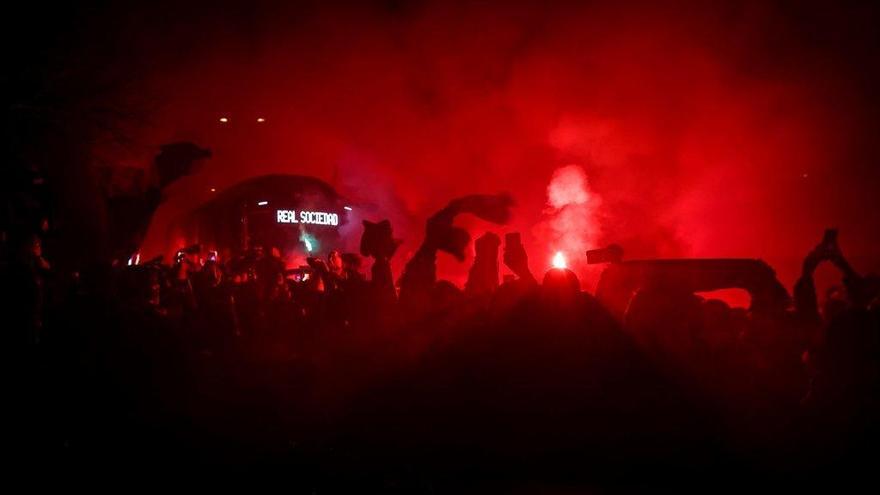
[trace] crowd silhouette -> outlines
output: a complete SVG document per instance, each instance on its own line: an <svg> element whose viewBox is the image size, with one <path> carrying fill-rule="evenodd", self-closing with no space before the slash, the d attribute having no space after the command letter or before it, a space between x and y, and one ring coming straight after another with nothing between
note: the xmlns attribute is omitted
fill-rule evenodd
<svg viewBox="0 0 880 495"><path fill-rule="evenodd" d="M95 460L118 463L142 456L152 462L292 465L304 485L323 486L367 481L418 491L470 477L527 481L536 479L646 482L671 478L683 466L703 472L786 473L853 464L876 442L880 377L880 284L877 277L861 275L848 264L832 230L807 255L791 297L764 265L733 266L718 277L750 290L753 304L747 310L697 296L692 277L649 277L629 292L625 306L609 307L600 296L583 291L575 272L554 268L536 277L518 235L487 233L475 240L475 256L464 288L438 278L436 262L439 250L463 259L470 235L452 224L455 216L466 211L503 224L510 201L504 196L471 196L456 200L427 220L425 238L396 282L390 265L399 244L388 221L365 222L359 254L335 252L309 259L309 266L288 270L276 247L258 246L243 253L222 255L193 245L171 261L115 262L64 275L54 270L42 248L49 229L44 221L37 233L3 239L9 339L22 375L19 405L23 450L40 459L84 465ZM819 304L812 275L822 262L838 267L842 279ZM688 268L672 264L661 268L679 276ZM634 266L612 262L608 274ZM516 275L500 280L501 263Z"/></svg>

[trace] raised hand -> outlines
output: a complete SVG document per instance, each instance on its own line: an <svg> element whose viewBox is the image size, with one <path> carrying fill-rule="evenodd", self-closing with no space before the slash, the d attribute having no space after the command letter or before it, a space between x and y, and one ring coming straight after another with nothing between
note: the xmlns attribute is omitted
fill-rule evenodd
<svg viewBox="0 0 880 495"><path fill-rule="evenodd" d="M507 242L504 249L503 260L504 264L514 272L519 278L529 280L534 280L528 266L528 256L522 244L518 242L516 243Z"/></svg>

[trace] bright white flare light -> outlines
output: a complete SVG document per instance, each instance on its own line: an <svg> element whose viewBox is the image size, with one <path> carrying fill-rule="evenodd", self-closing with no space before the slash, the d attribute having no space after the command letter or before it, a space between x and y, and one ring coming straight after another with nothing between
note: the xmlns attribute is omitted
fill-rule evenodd
<svg viewBox="0 0 880 495"><path fill-rule="evenodd" d="M344 206L343 208L347 211L352 211L352 208L349 206Z"/></svg>
<svg viewBox="0 0 880 495"><path fill-rule="evenodd" d="M307 251L308 252L312 252L313 247L310 241L307 237L303 237L303 239L302 239L306 247Z"/></svg>
<svg viewBox="0 0 880 495"><path fill-rule="evenodd" d="M552 263L553 267L557 269L566 269L567 267L566 259L561 251L557 251L553 258Z"/></svg>
<svg viewBox="0 0 880 495"><path fill-rule="evenodd" d="M268 201L260 201L256 204L259 206L264 206L268 205Z"/></svg>

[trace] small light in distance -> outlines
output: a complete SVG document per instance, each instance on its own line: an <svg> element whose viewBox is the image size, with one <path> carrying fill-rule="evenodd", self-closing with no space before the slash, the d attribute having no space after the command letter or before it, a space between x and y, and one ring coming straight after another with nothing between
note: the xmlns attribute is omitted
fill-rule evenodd
<svg viewBox="0 0 880 495"><path fill-rule="evenodd" d="M219 122L224 123L228 123L229 121L230 120L226 117L220 117L219 120Z"/></svg>
<svg viewBox="0 0 880 495"><path fill-rule="evenodd" d="M343 206L344 210L348 211L352 211L353 209L349 206Z"/></svg>
<svg viewBox="0 0 880 495"><path fill-rule="evenodd" d="M263 200L265 201L260 201L256 204L259 206L264 206L268 205L268 201L267 201Z"/></svg>
<svg viewBox="0 0 880 495"><path fill-rule="evenodd" d="M259 123L263 123L265 122L265 118L261 117L260 117L255 120Z"/></svg>
<svg viewBox="0 0 880 495"><path fill-rule="evenodd" d="M210 188L210 192L216 192L216 188L212 188L214 187Z"/></svg>

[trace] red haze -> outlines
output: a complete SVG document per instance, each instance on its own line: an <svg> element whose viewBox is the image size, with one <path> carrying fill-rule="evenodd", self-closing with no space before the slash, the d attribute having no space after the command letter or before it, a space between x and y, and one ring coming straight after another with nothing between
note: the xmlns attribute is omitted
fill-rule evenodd
<svg viewBox="0 0 880 495"><path fill-rule="evenodd" d="M860 179L857 172L874 155L861 155L864 94L849 62L833 59L812 34L825 22L842 31L859 13L810 11L797 23L782 21L784 13L761 2L709 7L702 3L552 6L539 2L499 6L427 2L394 8L380 4L347 8L246 6L232 13L198 9L184 22L145 12L119 27L124 42L148 69L130 92L154 99L147 125L136 132L139 153L115 156L121 162L146 164L158 144L188 139L215 151L205 170L175 186L147 237L145 257L165 248L172 217L208 198L211 187L222 188L246 177L270 172L307 173L331 182L370 219L390 218L406 242L397 260L400 264L420 239L424 218L453 197L464 193L510 191L519 202L511 228L522 232L535 272L545 271L556 248L543 229L555 214L545 195L555 170L569 165L583 169L591 198L585 211L592 217L566 227L576 231L556 234L581 250L615 241L631 256L738 256L766 258L790 284L802 254L816 242L828 224L841 227L841 243L868 269L865 257L877 250L877 218L865 219L876 174ZM446 275L460 282L468 266L444 258L440 264ZM571 252L567 259L587 280L596 275L573 258L583 254ZM488 226L463 218L476 238Z"/></svg>

